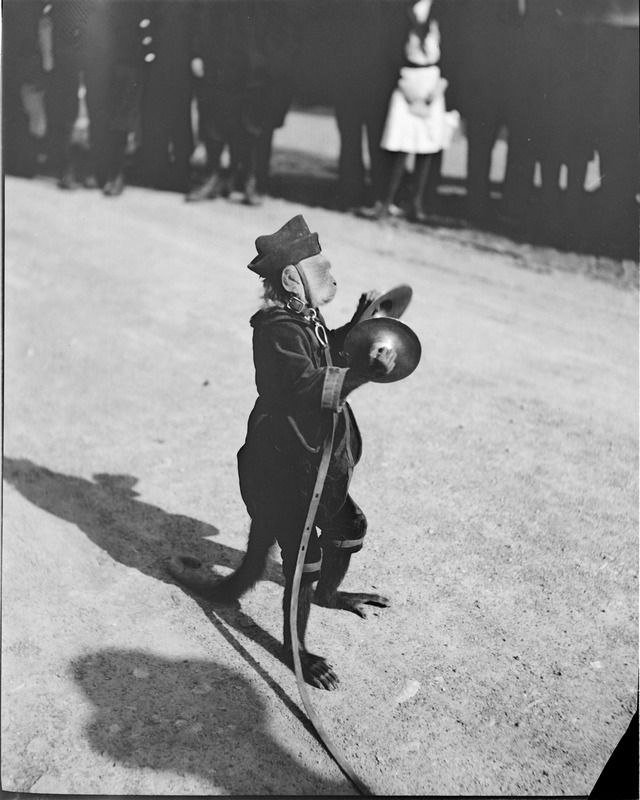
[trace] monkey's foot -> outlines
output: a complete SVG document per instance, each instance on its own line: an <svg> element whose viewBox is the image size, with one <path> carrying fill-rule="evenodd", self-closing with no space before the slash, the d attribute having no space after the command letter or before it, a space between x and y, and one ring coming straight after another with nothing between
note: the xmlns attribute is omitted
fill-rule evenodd
<svg viewBox="0 0 640 800"><path fill-rule="evenodd" d="M325 689L331 691L337 689L339 684L339 679L332 667L323 657L304 651L300 652L302 672L305 682L316 688ZM285 663L294 671L294 666L293 655L291 649L285 649L284 656Z"/></svg>
<svg viewBox="0 0 640 800"><path fill-rule="evenodd" d="M371 605L379 607L390 607L390 600L384 596L378 594L338 592L331 598L324 597L316 591L314 598L315 602L320 605L325 607L346 610L356 614L362 618L366 618L367 614L366 606Z"/></svg>

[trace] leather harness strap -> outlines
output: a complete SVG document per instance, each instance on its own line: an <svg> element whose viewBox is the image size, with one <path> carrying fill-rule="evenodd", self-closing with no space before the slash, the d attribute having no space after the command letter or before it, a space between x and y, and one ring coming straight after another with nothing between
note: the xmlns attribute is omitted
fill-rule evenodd
<svg viewBox="0 0 640 800"><path fill-rule="evenodd" d="M311 532L314 528L315 519L329 468L339 413L333 411L331 429L324 442L321 459L299 546L293 580L290 605L290 634L296 682L307 715L322 742L345 775L362 794L368 796L374 795L373 791L357 777L348 764L342 753L328 735L311 702L302 670L298 632L298 602L301 580L307 548ZM325 344L324 352L328 367L332 364L329 347Z"/></svg>
<svg viewBox="0 0 640 800"><path fill-rule="evenodd" d="M346 776L363 795L371 796L375 793L356 776L346 761L343 755L327 734L318 715L312 705L302 671L300 656L300 646L298 636L297 615L299 591L307 546L314 523L330 461L338 414L334 412L331 431L324 443L323 453L318 472L299 547L291 594L290 619L290 631L293 659L297 685L306 713L324 745Z"/></svg>

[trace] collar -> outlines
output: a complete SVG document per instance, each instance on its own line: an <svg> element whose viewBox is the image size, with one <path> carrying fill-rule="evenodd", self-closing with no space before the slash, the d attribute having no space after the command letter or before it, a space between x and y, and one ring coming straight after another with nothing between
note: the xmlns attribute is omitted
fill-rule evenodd
<svg viewBox="0 0 640 800"><path fill-rule="evenodd" d="M315 309L311 307L306 303L298 298L297 296L293 295L286 304L285 308L290 311L298 315L308 319L317 317L317 313Z"/></svg>
<svg viewBox="0 0 640 800"><path fill-rule="evenodd" d="M327 332L315 308L310 307L296 296L292 296L284 307L288 310L301 317L306 321L313 325L315 335L318 341L323 348L327 348L329 343Z"/></svg>

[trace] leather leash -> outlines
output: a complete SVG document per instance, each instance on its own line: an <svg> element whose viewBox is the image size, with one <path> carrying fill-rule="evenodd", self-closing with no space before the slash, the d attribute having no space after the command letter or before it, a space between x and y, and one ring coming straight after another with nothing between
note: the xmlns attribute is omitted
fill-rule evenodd
<svg viewBox="0 0 640 800"><path fill-rule="evenodd" d="M342 753L328 735L310 700L309 693L303 675L299 651L300 647L297 625L297 616L299 592L306 551L311 532L314 527L315 519L329 467L337 425L338 413L334 412L332 416L332 426L323 446L323 451L299 547L293 581L290 605L290 633L295 674L298 689L307 715L323 744L346 776L363 796L373 796L375 793L357 777L348 764ZM325 355L330 365L331 361L328 346L325 345Z"/></svg>

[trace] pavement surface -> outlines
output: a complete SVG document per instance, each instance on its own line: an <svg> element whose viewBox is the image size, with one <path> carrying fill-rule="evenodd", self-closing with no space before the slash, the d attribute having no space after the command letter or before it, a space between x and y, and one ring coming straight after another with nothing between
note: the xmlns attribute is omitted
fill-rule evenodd
<svg viewBox="0 0 640 800"><path fill-rule="evenodd" d="M254 209L228 199L192 206L176 195L129 187L117 200L93 191L60 192L51 182L7 178L5 188L5 302L2 608L2 789L11 792L172 795L345 795L357 793L314 735L301 708L293 674L279 661L282 583L276 551L262 581L234 607L213 606L186 593L167 575L164 559L176 552L192 552L224 575L240 561L249 524L238 490L235 460L255 396L249 318L259 305L259 283L245 267L254 254L253 241L302 211L332 261L340 291L325 313L332 327L350 317L361 291L409 283L415 296L403 319L421 337L423 360L413 376L395 384L362 386L351 396L366 448L351 488L370 521L365 549L353 559L345 589L387 593L393 604L364 619L314 606L308 636L310 648L328 657L342 680L338 692L312 691L313 702L330 735L354 770L378 795L587 795L637 708L638 418L637 265L541 250L471 231L373 222L273 198Z"/></svg>

